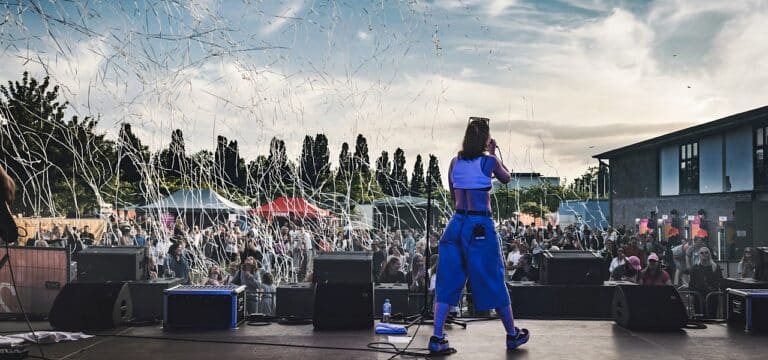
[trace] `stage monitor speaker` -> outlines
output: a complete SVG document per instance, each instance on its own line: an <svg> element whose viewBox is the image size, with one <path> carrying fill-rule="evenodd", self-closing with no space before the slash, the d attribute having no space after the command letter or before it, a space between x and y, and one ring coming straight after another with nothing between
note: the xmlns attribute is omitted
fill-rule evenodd
<svg viewBox="0 0 768 360"><path fill-rule="evenodd" d="M316 287L313 317L313 325L316 330L361 330L373 328L374 321L373 316L373 283L318 283Z"/></svg>
<svg viewBox="0 0 768 360"><path fill-rule="evenodd" d="M133 308L133 321L151 321L164 319L163 318L164 290L181 284L184 279L178 278L158 278L160 279L127 282L132 300Z"/></svg>
<svg viewBox="0 0 768 360"><path fill-rule="evenodd" d="M756 267L755 279L762 281L768 281L768 247L756 247L754 252L753 257Z"/></svg>
<svg viewBox="0 0 768 360"><path fill-rule="evenodd" d="M147 256L145 247L90 247L81 251L78 258L78 281L92 281L96 282L113 281L136 281L148 279L148 274L145 260Z"/></svg>
<svg viewBox="0 0 768 360"><path fill-rule="evenodd" d="M125 283L119 282L89 283L76 283L69 283L60 291L53 304L49 317L50 324L55 329L65 331L99 330L117 327L131 320L132 316L132 303L129 289Z"/></svg>
<svg viewBox="0 0 768 360"><path fill-rule="evenodd" d="M648 330L670 330L679 329L685 326L688 320L684 306L679 294L673 286L647 286L617 285L612 305L613 320L620 326L631 329Z"/></svg>
<svg viewBox="0 0 768 360"><path fill-rule="evenodd" d="M372 283L372 254L364 252L337 252L335 253L326 253L318 254L313 260L314 265L313 270L313 281L316 283Z"/></svg>
<svg viewBox="0 0 768 360"><path fill-rule="evenodd" d="M290 319L305 320L312 319L313 314L315 287L314 283L291 283L289 284L282 284L276 288L276 317L284 319Z"/></svg>
<svg viewBox="0 0 768 360"><path fill-rule="evenodd" d="M377 318L382 316L383 305L386 299L389 299L392 307L393 314L404 314L409 315L409 289L407 284L391 283L381 283L374 286L374 314Z"/></svg>
<svg viewBox="0 0 768 360"><path fill-rule="evenodd" d="M603 268L607 268L602 258L595 253L590 251L580 251L567 250L563 251L543 251L542 264L540 274L540 282L543 284L569 284L592 285L601 285L603 282Z"/></svg>

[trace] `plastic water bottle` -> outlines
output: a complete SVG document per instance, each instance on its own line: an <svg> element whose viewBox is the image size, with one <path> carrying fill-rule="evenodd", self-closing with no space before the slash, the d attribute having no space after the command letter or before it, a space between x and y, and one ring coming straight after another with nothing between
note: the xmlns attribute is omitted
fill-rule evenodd
<svg viewBox="0 0 768 360"><path fill-rule="evenodd" d="M391 304L389 299L385 299L385 301L383 305L382 320L383 323L387 323L390 321L391 313Z"/></svg>

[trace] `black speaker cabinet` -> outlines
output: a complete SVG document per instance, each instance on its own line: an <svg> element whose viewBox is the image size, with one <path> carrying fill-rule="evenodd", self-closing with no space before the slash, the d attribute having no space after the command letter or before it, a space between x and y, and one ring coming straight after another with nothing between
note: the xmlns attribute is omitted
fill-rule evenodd
<svg viewBox="0 0 768 360"><path fill-rule="evenodd" d="M314 258L313 277L314 282L319 283L333 282L338 283L372 283L372 254L364 252L339 252L335 253L327 253L319 254Z"/></svg>
<svg viewBox="0 0 768 360"><path fill-rule="evenodd" d="M603 282L603 270L608 267L603 263L603 259L593 252L589 251L544 251L542 257L542 264L540 274L540 282L543 284L568 284L591 285L601 285Z"/></svg>
<svg viewBox="0 0 768 360"><path fill-rule="evenodd" d="M756 270L755 279L762 281L768 281L768 247L756 247L754 250L753 257L756 266Z"/></svg>
<svg viewBox="0 0 768 360"><path fill-rule="evenodd" d="M133 319L137 321L144 321L163 320L163 314L164 290L181 284L184 279L178 278L160 278L153 280L147 280L127 282L129 288L133 306Z"/></svg>
<svg viewBox="0 0 768 360"><path fill-rule="evenodd" d="M291 319L302 319L300 320L312 319L315 295L315 284L311 283L292 283L288 284L282 284L276 288L276 315L278 318Z"/></svg>
<svg viewBox="0 0 768 360"><path fill-rule="evenodd" d="M117 327L131 320L132 316L132 303L128 287L124 282L106 282L104 283L67 283L59 293L54 302L49 315L50 324L55 329L65 331L102 330Z"/></svg>
<svg viewBox="0 0 768 360"><path fill-rule="evenodd" d="M383 310L383 305L386 299L389 299L392 307L392 314L409 314L409 290L408 285L404 284L386 283L376 284L374 288L374 315L381 318Z"/></svg>
<svg viewBox="0 0 768 360"><path fill-rule="evenodd" d="M316 287L313 320L315 330L357 330L372 329L374 324L373 311L373 283L318 283Z"/></svg>
<svg viewBox="0 0 768 360"><path fill-rule="evenodd" d="M145 260L147 256L145 247L90 247L83 250L79 253L78 263L77 267L78 271L78 281L93 281L97 282L112 281L135 281L148 279L148 274Z"/></svg>
<svg viewBox="0 0 768 360"><path fill-rule="evenodd" d="M688 321L686 312L682 301L676 289L672 286L642 286L620 285L616 287L612 307L613 319L620 326L631 329L648 330L671 330L683 328Z"/></svg>

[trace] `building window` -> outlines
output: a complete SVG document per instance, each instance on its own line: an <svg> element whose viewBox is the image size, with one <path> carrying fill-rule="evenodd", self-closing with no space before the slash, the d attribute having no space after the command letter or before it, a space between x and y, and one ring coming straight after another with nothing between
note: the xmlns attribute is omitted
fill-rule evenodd
<svg viewBox="0 0 768 360"><path fill-rule="evenodd" d="M680 145L680 163L679 190L680 194L695 194L699 192L699 155L698 142L691 143Z"/></svg>
<svg viewBox="0 0 768 360"><path fill-rule="evenodd" d="M766 161L766 152L768 152L768 126L756 128L754 131L754 161L755 187L764 187L768 186L768 161Z"/></svg>

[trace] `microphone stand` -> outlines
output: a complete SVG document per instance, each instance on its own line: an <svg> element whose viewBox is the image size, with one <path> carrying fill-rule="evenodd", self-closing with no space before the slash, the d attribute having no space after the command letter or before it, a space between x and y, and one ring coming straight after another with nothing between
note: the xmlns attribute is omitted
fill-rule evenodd
<svg viewBox="0 0 768 360"><path fill-rule="evenodd" d="M403 320L408 324L404 327L409 328L414 325L434 325L434 315L433 308L430 304L429 289L429 285L431 282L431 276L424 279L424 287L423 292L424 300L424 304L419 314L406 317ZM429 275L428 270L430 267L431 248L430 243L432 210L432 181L428 178L427 185L427 196L426 227L425 265L425 274ZM457 321L454 317L450 316L446 319L445 324L449 324L461 326L465 330L468 323L461 321Z"/></svg>

